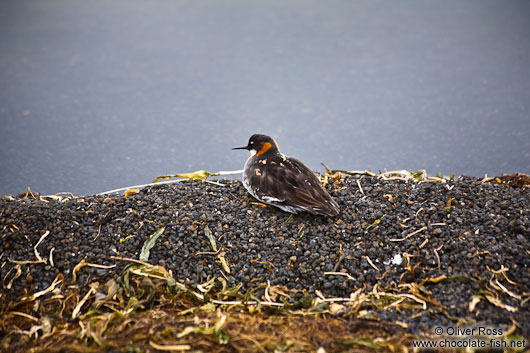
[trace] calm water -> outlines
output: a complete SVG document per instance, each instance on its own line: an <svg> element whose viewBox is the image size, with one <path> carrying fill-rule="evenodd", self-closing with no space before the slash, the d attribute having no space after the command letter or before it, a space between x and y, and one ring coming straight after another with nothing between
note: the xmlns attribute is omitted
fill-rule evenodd
<svg viewBox="0 0 530 353"><path fill-rule="evenodd" d="M425 169L431 174L497 175L507 172L530 172L530 1L523 1L311 1L153 1L127 0L99 1L61 0L25 1L17 0L0 3L0 195L22 192L28 187L45 194L67 191L86 194L152 181L157 175L203 169L211 171L241 169L248 155L229 148L244 145L252 133L266 133L275 137L285 154L295 156L316 170L322 171L321 161L333 168L382 170Z"/></svg>

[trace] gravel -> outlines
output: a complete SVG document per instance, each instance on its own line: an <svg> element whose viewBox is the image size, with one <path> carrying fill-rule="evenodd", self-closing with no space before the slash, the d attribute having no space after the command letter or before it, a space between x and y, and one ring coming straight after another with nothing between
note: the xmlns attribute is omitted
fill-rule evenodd
<svg viewBox="0 0 530 353"><path fill-rule="evenodd" d="M103 281L117 276L127 263L110 257L138 258L144 242L162 226L165 230L151 250L149 262L170 269L176 279L193 287L215 276L225 277L229 286L243 285L243 290L252 285L267 283L300 290L297 299L305 292L315 295L318 291L327 297L348 297L358 289L367 292L417 283L444 275L451 280L423 284L424 296L439 302L442 306L429 302L427 310L384 310L368 308L382 320L405 322L411 332L429 331L436 326L456 324L454 320L464 318L470 322L509 327L514 319L519 325L517 333L530 336L530 301L526 300L530 291L530 187L510 187L494 180L487 182L471 177L460 177L443 183L389 180L358 174L331 182L326 188L342 208L338 217L325 217L302 214L291 217L277 208L255 205L238 180L222 180L223 186L197 181L187 181L145 188L134 195L88 196L57 200L46 197L5 197L0 200L0 234L2 247L0 253L2 296L12 301L28 292L36 292L49 287L58 273L64 274L67 281L72 279L73 268L81 261L115 267L109 268L84 267L77 272L77 283L86 284L95 279ZM472 312L468 309L473 296L492 289L493 271L506 269L506 276L494 275L508 292L496 288L499 306L483 298ZM212 250L205 234L206 225L215 237L230 267L230 273L226 273ZM16 261L35 261L37 254L49 261L39 264L23 263L21 276L15 278ZM341 272L345 275L330 275L323 272ZM34 247L47 231L46 235L34 251Z"/></svg>

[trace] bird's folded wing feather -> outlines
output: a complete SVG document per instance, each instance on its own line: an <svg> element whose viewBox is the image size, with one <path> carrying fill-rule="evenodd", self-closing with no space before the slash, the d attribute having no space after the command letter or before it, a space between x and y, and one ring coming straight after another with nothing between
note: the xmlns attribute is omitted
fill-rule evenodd
<svg viewBox="0 0 530 353"><path fill-rule="evenodd" d="M281 163L273 164L267 162L267 168L261 168L257 167L260 171L249 173L251 178L250 183L253 185L259 185L259 189L256 193L261 197L272 197L285 204L292 205L305 205L310 210L314 208L329 207L329 202L333 202L322 186L316 174L308 168L301 162L293 158L289 158Z"/></svg>

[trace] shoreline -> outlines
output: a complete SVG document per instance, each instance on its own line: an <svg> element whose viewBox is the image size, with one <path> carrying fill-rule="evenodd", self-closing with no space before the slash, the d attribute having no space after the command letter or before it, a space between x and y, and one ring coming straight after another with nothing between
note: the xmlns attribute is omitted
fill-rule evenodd
<svg viewBox="0 0 530 353"><path fill-rule="evenodd" d="M530 288L530 188L509 186L510 179L461 177L444 181L384 178L367 175L329 174L327 189L342 209L338 217L324 217L302 214L291 216L273 207L262 207L248 195L238 180L222 180L223 186L197 181L183 181L172 184L150 186L129 195L88 196L57 200L42 198L35 193L24 198L4 198L0 200L1 239L3 244L0 273L3 283L2 296L3 308L24 295L24 287L35 293L48 289L60 273L66 283L76 283L85 294L93 281L104 283L120 275L128 263L115 258L138 259L143 245L156 230L166 227L150 251L149 264L160 266L171 272L176 281L196 291L214 278L222 278L229 289L241 285L242 292L261 285L258 296L264 301L264 288L283 288L292 303L302 300L306 294L324 300L335 297L340 305L339 315L389 322L400 322L405 331L415 334L430 332L434 327L456 325L451 318L508 329L516 321L515 334L530 336L529 292ZM357 308L348 304L353 295L367 297ZM207 232L212 234L217 249L213 250ZM380 298L386 296L388 303L380 306Z"/></svg>

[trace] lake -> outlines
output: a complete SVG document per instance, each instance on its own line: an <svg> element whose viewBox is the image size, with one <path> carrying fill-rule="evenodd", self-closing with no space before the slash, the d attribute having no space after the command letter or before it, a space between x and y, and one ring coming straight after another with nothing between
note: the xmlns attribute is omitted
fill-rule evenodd
<svg viewBox="0 0 530 353"><path fill-rule="evenodd" d="M53 0L37 1L19 0L0 3L0 195L19 193L28 189L46 194L69 192L81 195L150 182L158 175L206 169L210 171L242 169L248 154L230 148L245 145L253 132L274 136L284 154L296 157L318 172L324 171L321 162L335 169L383 171L426 169L429 174L491 176L514 172L530 172L530 2L523 0L506 2L493 0L451 1L231 1L118 0L108 1Z"/></svg>

